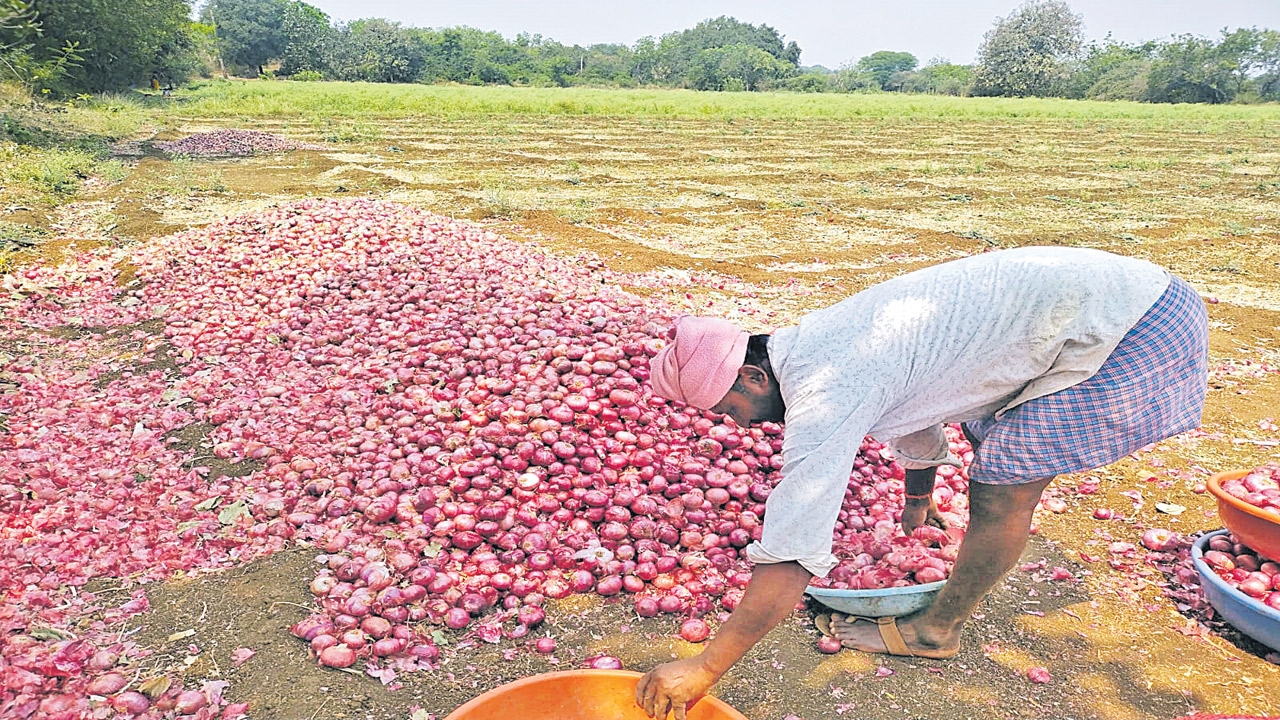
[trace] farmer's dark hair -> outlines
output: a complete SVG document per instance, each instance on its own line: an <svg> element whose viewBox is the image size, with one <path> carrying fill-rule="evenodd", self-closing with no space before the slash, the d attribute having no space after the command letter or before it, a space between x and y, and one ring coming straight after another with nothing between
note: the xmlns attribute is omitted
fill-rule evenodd
<svg viewBox="0 0 1280 720"><path fill-rule="evenodd" d="M771 337L767 334L750 335L743 365L752 365L761 367L772 382L776 382L768 357L768 342ZM740 392L745 390L740 381L736 379L732 389Z"/></svg>

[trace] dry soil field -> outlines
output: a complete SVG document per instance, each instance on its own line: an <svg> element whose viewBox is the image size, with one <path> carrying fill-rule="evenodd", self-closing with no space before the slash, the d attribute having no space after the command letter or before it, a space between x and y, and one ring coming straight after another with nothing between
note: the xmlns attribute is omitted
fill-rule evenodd
<svg viewBox="0 0 1280 720"><path fill-rule="evenodd" d="M20 256L18 262L101 243L133 243L296 198L369 194L480 223L496 232L629 273L629 289L702 313L721 313L757 330L782 325L875 282L935 263L996 248L1049 244L1100 248L1161 263L1190 281L1209 300L1214 375L1202 432L1172 440L1096 473L1099 494L1073 493L1086 475L1058 480L1067 513L1043 513L1023 562L1068 567L1078 582L1047 582L1033 570L1016 570L981 604L959 656L949 661L884 659L847 651L831 657L817 653L808 614L798 612L723 680L715 692L752 718L1086 718L1166 720L1193 712L1280 714L1280 666L1264 661L1265 649L1236 634L1203 634L1158 587L1164 576L1133 559L1112 568L1105 549L1112 540L1136 541L1144 525L1191 533L1220 527L1211 497L1192 490L1213 471L1250 467L1280 457L1280 282L1280 114L1265 122L1182 123L1116 119L928 118L805 119L528 116L403 117L320 124L295 119L188 116L178 107L168 129L121 156L132 168L123 182L92 187L79 200L59 208L13 207L4 219L51 228L56 237ZM674 637L675 620L640 620L629 605L577 597L551 605L549 623L561 644L560 665L504 644L476 648L432 674L404 678L405 688L389 692L375 679L320 669L285 628L306 612L313 551L297 549L224 573L149 588L152 612L133 621L154 665L231 681L231 700L249 702L255 719L407 718L416 707L439 717L484 689L608 650L636 670L697 649ZM327 150L250 157L177 161L150 150L150 143L227 126L263 130L323 144ZM1020 673L1034 664L1049 668L1053 681L1033 686ZM234 669L226 658L241 645L256 648L256 657ZM1123 521L1095 521L1093 508L1122 510ZM1156 512L1161 500L1188 507L1179 517ZM168 642L169 634L188 629L196 635ZM1118 493L1139 489L1141 504Z"/></svg>

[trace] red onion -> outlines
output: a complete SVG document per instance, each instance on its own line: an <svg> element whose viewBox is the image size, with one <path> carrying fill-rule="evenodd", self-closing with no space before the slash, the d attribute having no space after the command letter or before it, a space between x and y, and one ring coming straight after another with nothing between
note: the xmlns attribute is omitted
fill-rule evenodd
<svg viewBox="0 0 1280 720"><path fill-rule="evenodd" d="M333 635L325 634L320 634L312 638L309 643L312 651L318 655L326 649L338 644L338 640Z"/></svg>
<svg viewBox="0 0 1280 720"><path fill-rule="evenodd" d="M343 668L352 666L356 660L356 653L344 645L337 645L325 649L321 652L319 657L320 663L328 667Z"/></svg>
<svg viewBox="0 0 1280 720"><path fill-rule="evenodd" d="M392 626L386 619L376 616L370 616L364 618L361 622L360 627L363 632L375 638L385 638L390 634Z"/></svg>
<svg viewBox="0 0 1280 720"><path fill-rule="evenodd" d="M681 626L679 632L680 637L685 640L692 643L699 643L707 639L710 634L710 626L704 621L697 618L689 618L684 621Z"/></svg>
<svg viewBox="0 0 1280 720"><path fill-rule="evenodd" d="M112 695L118 692L129 683L126 677L118 673L109 673L99 676L93 679L86 688L86 693L94 695Z"/></svg>
<svg viewBox="0 0 1280 720"><path fill-rule="evenodd" d="M385 657L395 655L402 652L406 649L407 645L405 640L398 638L384 638L374 643L372 650L373 654L378 657Z"/></svg>
<svg viewBox="0 0 1280 720"><path fill-rule="evenodd" d="M527 605L520 608L518 612L518 620L520 624L531 628L536 627L544 621L546 613L541 607Z"/></svg>
<svg viewBox="0 0 1280 720"><path fill-rule="evenodd" d="M453 629L460 629L465 627L470 623L471 615L467 610L460 608L452 608L446 613L445 620L446 625Z"/></svg>
<svg viewBox="0 0 1280 720"><path fill-rule="evenodd" d="M145 712L150 706L150 701L146 696L139 692L135 691L124 691L115 696L111 702L113 708L119 713L139 715Z"/></svg>
<svg viewBox="0 0 1280 720"><path fill-rule="evenodd" d="M208 699L204 692L193 690L189 690L179 693L174 709L180 714L187 715L195 712L206 706Z"/></svg>

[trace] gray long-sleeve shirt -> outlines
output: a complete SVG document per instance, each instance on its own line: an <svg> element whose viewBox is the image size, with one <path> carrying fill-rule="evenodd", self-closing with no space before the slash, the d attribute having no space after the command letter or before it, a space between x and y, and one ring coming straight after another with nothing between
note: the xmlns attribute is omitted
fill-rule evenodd
<svg viewBox="0 0 1280 720"><path fill-rule="evenodd" d="M757 563L796 561L817 576L824 576L838 563L831 550L834 527L846 491L853 460L865 435L889 442L906 467L925 467L949 461L942 424L996 416L1024 402L1068 388L1094 374L1123 337L1162 294L1170 281L1166 271L1150 262L1087 249L1032 247L983 254L934 266L878 284L828 308L803 316L797 325L776 330L769 344L770 361L786 406L782 478L767 502L762 539L746 547L747 557Z"/></svg>

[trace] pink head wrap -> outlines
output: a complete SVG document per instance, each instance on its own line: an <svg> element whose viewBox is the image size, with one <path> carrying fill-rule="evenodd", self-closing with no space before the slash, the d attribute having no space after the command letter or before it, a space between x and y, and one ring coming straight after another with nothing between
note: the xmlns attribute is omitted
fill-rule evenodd
<svg viewBox="0 0 1280 720"><path fill-rule="evenodd" d="M672 331L673 340L650 361L651 385L657 395L705 410L709 409L723 399L732 387L746 356L749 333L730 322L722 319L686 315L678 317Z"/></svg>

